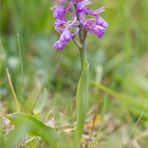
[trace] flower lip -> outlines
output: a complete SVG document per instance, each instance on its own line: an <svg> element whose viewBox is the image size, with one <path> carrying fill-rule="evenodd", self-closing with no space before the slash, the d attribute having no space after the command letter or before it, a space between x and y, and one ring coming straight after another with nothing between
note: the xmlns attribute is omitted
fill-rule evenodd
<svg viewBox="0 0 148 148"><path fill-rule="evenodd" d="M73 36L73 34L67 29L65 29L65 30L60 37L60 40L64 42L69 42L70 40Z"/></svg>
<svg viewBox="0 0 148 148"><path fill-rule="evenodd" d="M58 40L58 41L54 43L53 48L58 49L64 49L65 45L65 43L60 40Z"/></svg>

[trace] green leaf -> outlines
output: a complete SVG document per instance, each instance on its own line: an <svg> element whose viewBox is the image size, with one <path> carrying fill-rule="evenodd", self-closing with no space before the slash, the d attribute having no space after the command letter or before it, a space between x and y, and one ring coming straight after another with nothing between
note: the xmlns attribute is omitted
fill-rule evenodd
<svg viewBox="0 0 148 148"><path fill-rule="evenodd" d="M16 128L13 134L10 138L8 143L9 145L8 147L13 145L15 147L22 138L27 134L32 134L36 136L40 136L43 139L53 148L60 148L62 147L61 143L62 144L61 140L62 140L59 134L53 129L47 126L36 118L31 115L25 113L17 112L19 113L15 113L7 115L6 117L13 122L16 126Z"/></svg>
<svg viewBox="0 0 148 148"><path fill-rule="evenodd" d="M86 115L88 108L88 79L89 65L87 61L85 59L84 64L85 65L82 71L80 79L78 84L77 91L76 101L77 113L77 123L75 135L75 148L80 147L81 139L83 132L84 125L85 123Z"/></svg>

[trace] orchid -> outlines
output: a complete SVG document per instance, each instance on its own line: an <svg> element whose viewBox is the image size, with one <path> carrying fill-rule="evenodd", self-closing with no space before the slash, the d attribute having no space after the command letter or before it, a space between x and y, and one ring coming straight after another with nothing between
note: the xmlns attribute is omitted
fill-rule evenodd
<svg viewBox="0 0 148 148"><path fill-rule="evenodd" d="M74 147L79 148L81 145L81 139L85 122L86 116L88 109L88 80L89 68L89 64L87 60L87 55L85 43L85 40L88 34L88 33L92 33L96 35L100 39L105 33L108 26L108 24L100 15L101 13L105 11L104 7L94 10L90 9L86 6L92 2L89 0L54 0L57 4L50 9L53 11L53 15L55 19L55 29L60 35L59 40L56 41L53 46L55 49L59 49L61 50L65 48L65 46L70 42L71 38L79 49L81 61L81 74L79 82L77 87L76 104L77 119L75 120L77 121L76 128L74 136ZM67 13L71 14L70 18L67 18Z"/></svg>
<svg viewBox="0 0 148 148"><path fill-rule="evenodd" d="M105 33L108 26L108 23L99 15L106 10L102 7L96 10L91 10L86 6L92 2L89 0L69 0L71 1L65 0L52 0L55 1L57 4L50 9L53 11L53 15L55 19L55 29L59 34L60 32L60 37L58 41L53 45L54 48L59 49L64 49L64 48L71 39L75 39L78 33L79 35L82 29L83 31L82 35L83 34L85 34L85 36L83 36L79 37L83 40L85 39L88 32L92 33L101 38L104 34ZM69 20L66 18L66 14L70 12L71 14L71 19ZM72 30L77 30L74 32L70 30ZM66 37L68 39L64 40L66 39L62 39ZM92 18L88 17L89 14ZM66 3L66 7L65 5Z"/></svg>

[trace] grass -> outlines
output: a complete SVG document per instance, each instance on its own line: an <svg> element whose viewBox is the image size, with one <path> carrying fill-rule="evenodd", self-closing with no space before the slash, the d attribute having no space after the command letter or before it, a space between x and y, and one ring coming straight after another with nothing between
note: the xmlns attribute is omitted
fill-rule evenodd
<svg viewBox="0 0 148 148"><path fill-rule="evenodd" d="M35 119L39 124L48 128L52 127L62 135L61 138L68 142L67 146L72 148L72 134L74 130L76 118L75 103L75 96L77 84L80 74L80 63L79 52L72 42L61 52L55 51L52 46L58 36L55 32L53 26L54 21L52 13L49 9L53 3L46 0L39 1L33 0L29 1L23 0L14 2L10 0L2 0L0 21L1 25L0 60L0 97L1 101L0 108L1 128L0 132L1 146L12 136L11 142L15 142L21 147L46 147L50 143L42 133L36 134L37 130L32 133L32 126L34 123L29 118ZM106 7L106 12L101 15L109 22L109 28L105 36L100 40L93 35L89 35L87 39L88 58L90 65L89 106L89 110L85 126L85 131L82 140L83 145L90 147L111 148L109 147L118 148L123 147L132 148L136 147L147 148L148 128L148 68L148 55L147 51L148 47L147 39L148 29L147 13L148 9L148 4L147 0L131 0L127 1L123 0L113 1L106 0L102 1L95 1L91 7L96 8L102 5ZM15 125L6 118L10 113L17 114L18 109L26 115L25 120L20 119L24 124L21 125L26 127L25 123L29 124L31 128L23 132L20 127L17 131L13 129ZM16 142L14 138L20 136L20 140ZM97 124L94 127L93 123L95 119ZM17 103L21 106L17 109ZM100 118L94 118L96 116Z"/></svg>

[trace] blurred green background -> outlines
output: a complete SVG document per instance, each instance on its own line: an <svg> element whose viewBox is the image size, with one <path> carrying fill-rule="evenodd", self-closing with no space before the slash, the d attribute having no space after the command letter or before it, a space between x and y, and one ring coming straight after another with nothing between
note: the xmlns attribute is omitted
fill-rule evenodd
<svg viewBox="0 0 148 148"><path fill-rule="evenodd" d="M75 113L69 115L69 112L73 112L75 105L75 96L77 84L80 74L80 64L79 51L72 41L69 43L63 51L57 51L52 48L53 43L58 39L58 35L54 30L54 21L52 12L49 8L54 4L49 0L1 0L0 19L1 36L0 47L0 93L2 112L7 113L16 111L15 104L8 80L6 70L8 68L17 97L22 106L22 111L27 112L41 112L44 114L51 109L55 109L55 113L60 112L66 115L70 122L74 120ZM101 16L109 23L109 27L105 35L102 39L98 39L95 35L90 34L87 38L87 43L88 59L90 63L90 77L92 82L101 82L101 84L112 90L117 94L115 97L107 91L98 89L95 85L90 84L90 107L97 103L101 106L107 97L107 102L106 114L111 112L117 120L118 119L123 120L124 125L128 123L132 126L137 126L136 121L142 124L137 128L141 133L148 125L148 44L147 40L148 30L148 0L95 0L90 7L94 9L103 6L107 9ZM141 145L146 146L146 142L141 141ZM102 112L102 107L99 107L99 113ZM37 99L39 103L35 103Z"/></svg>

